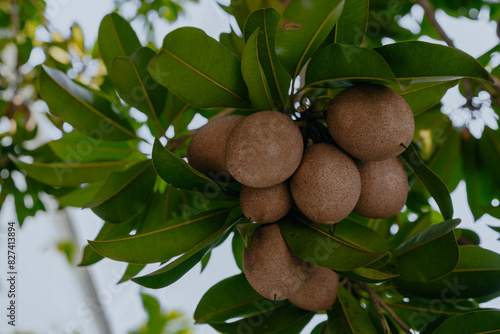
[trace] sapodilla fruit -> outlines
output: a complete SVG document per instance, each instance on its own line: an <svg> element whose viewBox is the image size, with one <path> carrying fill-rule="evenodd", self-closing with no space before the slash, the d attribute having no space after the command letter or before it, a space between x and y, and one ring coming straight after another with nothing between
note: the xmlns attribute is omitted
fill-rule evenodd
<svg viewBox="0 0 500 334"><path fill-rule="evenodd" d="M252 240L250 249L245 248L243 255L243 271L249 283L260 295L271 300L284 300L295 291L299 289L305 281L309 274L309 265L291 252L281 234L278 224L265 224L256 229L255 233Z"/></svg>
<svg viewBox="0 0 500 334"><path fill-rule="evenodd" d="M401 210L405 204L409 188L406 172L400 160L396 157L384 161L362 162L357 163L361 178L361 193L357 204L353 211L357 214L370 218L383 219L397 215Z"/></svg>
<svg viewBox="0 0 500 334"><path fill-rule="evenodd" d="M354 162L349 156L333 145L321 143L312 145L306 149L301 163L298 169L291 179L290 183L292 196L298 208L302 213L315 222L322 224L333 224L339 222L350 214L358 201L361 189L361 184L359 172Z"/></svg>
<svg viewBox="0 0 500 334"><path fill-rule="evenodd" d="M215 118L197 130L193 136L187 148L187 158L190 165L197 170L206 175L215 174L222 172L227 172L226 165L226 142L232 130L244 117L240 115L228 115Z"/></svg>
<svg viewBox="0 0 500 334"><path fill-rule="evenodd" d="M303 140L300 131L293 121L284 114L274 111L261 111L248 116L235 127L228 138L226 150L226 162L229 173L238 181L247 186L257 188L264 188L273 186L286 180L294 173L301 161L303 150Z"/></svg>
<svg viewBox="0 0 500 334"><path fill-rule="evenodd" d="M414 132L414 118L411 109L405 100L395 91L385 86L373 84L360 84L344 90L335 97L329 107L327 114L327 124L329 132L336 143L350 155L363 161L379 161L395 157L400 154L410 145Z"/></svg>
<svg viewBox="0 0 500 334"><path fill-rule="evenodd" d="M327 310L331 308L336 300L338 294L339 284L339 277L335 272L330 269L313 265L309 276L300 288L287 298L291 303L303 309L315 312L320 311Z"/></svg>
<svg viewBox="0 0 500 334"><path fill-rule="evenodd" d="M266 188L256 188L248 187L243 185L240 194L240 204L244 215L251 220L257 222L275 222L284 217L290 210L293 204L293 202L288 183L285 181L274 186Z"/></svg>

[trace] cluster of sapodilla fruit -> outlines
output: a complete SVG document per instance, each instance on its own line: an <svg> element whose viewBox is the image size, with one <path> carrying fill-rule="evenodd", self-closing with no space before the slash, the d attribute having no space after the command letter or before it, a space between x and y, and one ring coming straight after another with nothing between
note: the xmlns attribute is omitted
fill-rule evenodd
<svg viewBox="0 0 500 334"><path fill-rule="evenodd" d="M353 212L369 218L388 218L398 214L405 204L408 191L407 174L398 157L410 144L414 134L414 119L410 107L398 93L385 86L373 84L360 84L345 89L334 98L328 109L326 120L328 130L336 145L321 143L313 144L304 149L304 141L298 126L287 116L277 111L261 111L247 116L231 115L215 118L196 131L188 145L187 158L192 167L207 175L224 171L241 184L240 203L244 215L253 221L271 223L262 225L255 231L250 249L245 249L243 257L244 272L249 282L258 293L271 300L287 299L297 306L313 311L329 309L335 301L338 289L338 276L334 271L304 262L291 252L283 238L276 222L285 216L295 204L299 211L315 223L322 224L336 224Z"/></svg>

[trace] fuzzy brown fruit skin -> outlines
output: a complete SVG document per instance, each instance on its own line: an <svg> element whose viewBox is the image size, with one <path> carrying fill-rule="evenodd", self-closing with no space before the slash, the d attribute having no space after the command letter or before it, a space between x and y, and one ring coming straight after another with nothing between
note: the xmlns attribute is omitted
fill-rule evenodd
<svg viewBox="0 0 500 334"><path fill-rule="evenodd" d="M385 86L370 84L361 84L346 89L336 96L332 102L327 113L327 126L332 137L339 146L352 156L363 161L380 161L395 157L400 154L410 145L414 132L414 118L411 109L405 100L395 91Z"/></svg>
<svg viewBox="0 0 500 334"><path fill-rule="evenodd" d="M246 117L239 115L228 115L215 118L197 130L193 136L187 148L187 158L190 165L197 170L206 175L215 174L222 172L228 173L226 166L226 142L231 132L238 123Z"/></svg>
<svg viewBox="0 0 500 334"><path fill-rule="evenodd" d="M400 160L396 157L384 161L366 162L358 162L357 165L360 172L361 180L361 193L357 204L353 211L361 216L378 219L383 219L392 217L398 214L405 204L409 188L406 172Z"/></svg>
<svg viewBox="0 0 500 334"><path fill-rule="evenodd" d="M299 129L291 119L284 114L274 111L261 111L248 116L233 129L227 141L226 154L226 162L229 173L238 181L247 186L257 188L267 188L283 182L291 176L299 166L303 151L303 140Z"/></svg>
<svg viewBox="0 0 500 334"><path fill-rule="evenodd" d="M305 281L309 274L309 265L297 257L288 247L280 232L279 224L267 224L259 227L255 232L252 241L250 249L245 248L243 255L243 271L249 283L260 295L271 300L284 300L295 291L299 289Z"/></svg>
<svg viewBox="0 0 500 334"><path fill-rule="evenodd" d="M358 201L361 189L361 182L358 170L352 159L338 148L328 144L321 143L312 145L306 149L300 167L291 179L290 185L293 199L301 212L315 222L322 224L333 224L339 222L350 214Z"/></svg>
<svg viewBox="0 0 500 334"><path fill-rule="evenodd" d="M255 188L244 186L242 186L240 194L240 204L244 215L251 220L257 222L275 222L284 217L290 210L293 204L293 202L288 183L287 182L283 182L268 188Z"/></svg>
<svg viewBox="0 0 500 334"><path fill-rule="evenodd" d="M339 286L339 276L333 271L327 268L316 266L312 266L310 275L306 280L302 287L289 296L288 300L295 305L306 310L316 312L330 309L333 305L337 298Z"/></svg>

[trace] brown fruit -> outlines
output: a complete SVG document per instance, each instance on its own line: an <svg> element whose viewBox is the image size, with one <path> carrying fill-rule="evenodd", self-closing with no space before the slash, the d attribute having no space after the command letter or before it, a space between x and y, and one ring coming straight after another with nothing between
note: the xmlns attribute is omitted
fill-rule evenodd
<svg viewBox="0 0 500 334"><path fill-rule="evenodd" d="M410 145L414 132L414 120L412 111L406 101L395 91L385 86L370 84L361 84L346 89L336 96L331 104L327 113L327 123L329 132L336 143L348 153L354 157L364 161L379 161L395 157L400 154Z"/></svg>
<svg viewBox="0 0 500 334"><path fill-rule="evenodd" d="M261 225L255 232L250 249L245 248L243 255L243 270L246 277L251 286L260 294L264 297L273 300L284 300L295 291L300 288L308 276L309 265L297 257L288 247L280 232L278 224Z"/></svg>
<svg viewBox="0 0 500 334"><path fill-rule="evenodd" d="M222 172L227 172L226 165L226 154L225 152L227 140L233 128L245 117L240 115L229 115L215 118L197 130L193 136L187 148L187 158L190 165L194 168L202 173L210 176Z"/></svg>
<svg viewBox="0 0 500 334"><path fill-rule="evenodd" d="M253 187L242 186L240 194L240 204L244 215L251 220L257 222L275 222L284 217L288 213L292 206L293 202L288 183L287 182L283 182L268 188L251 188Z"/></svg>
<svg viewBox="0 0 500 334"><path fill-rule="evenodd" d="M333 224L340 221L349 215L358 201L361 188L361 183L359 173L355 164L350 157L339 149L331 145L322 143L310 146L305 151L303 159L300 166L297 171L292 177L290 185L293 198L300 211L309 218L314 221L321 224Z"/></svg>
<svg viewBox="0 0 500 334"><path fill-rule="evenodd" d="M293 304L303 309L316 312L330 309L336 300L339 286L339 276L333 271L327 268L316 266L312 266L310 275L299 289L289 296L288 300Z"/></svg>
<svg viewBox="0 0 500 334"><path fill-rule="evenodd" d="M400 160L396 157L384 161L368 162L359 162L357 163L361 178L361 192L360 197L353 211L362 216L379 219L389 218L398 214L405 204L409 188L406 172Z"/></svg>
<svg viewBox="0 0 500 334"><path fill-rule="evenodd" d="M261 111L248 116L234 128L229 137L226 149L226 159L228 171L236 180L245 185L256 188L264 188L273 186L286 180L294 173L300 162L303 151L303 141L300 131L293 121L284 114L274 111Z"/></svg>

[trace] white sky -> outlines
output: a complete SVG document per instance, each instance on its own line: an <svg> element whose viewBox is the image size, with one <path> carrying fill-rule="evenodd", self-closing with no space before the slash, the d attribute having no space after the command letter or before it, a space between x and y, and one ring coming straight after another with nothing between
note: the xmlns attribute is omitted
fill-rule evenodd
<svg viewBox="0 0 500 334"><path fill-rule="evenodd" d="M93 319L83 311L90 303L82 291L79 278L83 269L70 267L62 254L56 250L55 244L68 237L64 223L55 213L40 213L33 219L27 219L24 226L18 233L18 312L18 325L17 330L48 334L71 333L76 330L83 334L97 333ZM124 269L124 264L108 260L104 260L90 268L96 282L99 294L105 304L113 332L117 334L136 328L146 318L139 297L140 286L130 283L115 286ZM141 290L157 297L166 309L178 308L191 316L200 298L214 283L239 272L232 257L230 240L215 250L206 271L200 275L199 265L180 280L169 287L158 290ZM48 14L54 26L66 35L72 22L78 22L83 28L87 46L91 46L97 32L101 18L114 8L112 0L48 0ZM448 19L442 15L438 15L448 33L456 42L458 46L476 57L498 43L493 24ZM176 27L188 25L200 27L216 39L220 32L228 30L228 22L213 0L201 0L199 5L189 3L185 5L187 15L172 25L163 24L156 27L158 31L156 45L160 45L164 35ZM462 183L453 195L455 216L463 219L461 227L470 228L479 233L482 239L482 246L499 252L498 234L494 233L485 224L500 225L500 221L487 217L474 224L472 216L466 205L464 187ZM94 238L102 224L89 210L72 209L71 213L78 231L81 246L85 245L85 240ZM14 218L11 201L0 214L0 238L5 236L5 222ZM4 285L0 282L0 305L6 305ZM13 333L3 319L0 323L0 333ZM208 326L197 326L197 333L216 333ZM449 94L448 101L458 104L456 95ZM498 299L487 306L500 308ZM317 316L313 324L317 323L326 316ZM309 325L303 333L308 333L315 325ZM3 260L0 264L0 272L5 272Z"/></svg>

